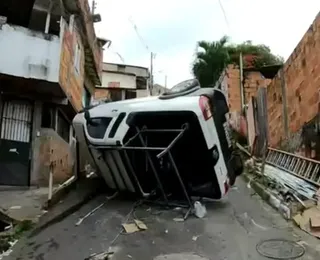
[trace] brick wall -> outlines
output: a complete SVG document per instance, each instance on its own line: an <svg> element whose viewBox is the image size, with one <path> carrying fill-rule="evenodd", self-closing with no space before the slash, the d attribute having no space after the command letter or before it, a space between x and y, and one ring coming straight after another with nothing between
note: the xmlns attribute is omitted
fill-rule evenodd
<svg viewBox="0 0 320 260"><path fill-rule="evenodd" d="M84 49L80 35L77 30L76 26L70 26L62 19L61 27L63 32L62 38L62 42L60 63L59 82L62 88L63 88L75 110L78 111L82 109L82 97L84 89L84 72L85 74L84 65ZM76 48L80 48L80 62L79 71L76 70L75 63L75 58Z"/></svg>
<svg viewBox="0 0 320 260"><path fill-rule="evenodd" d="M241 105L240 86L239 88L240 80L240 72L239 68L233 65L229 65L227 69L226 70L225 77L228 79L225 81L227 85L227 98L229 106L230 112L239 112L241 109Z"/></svg>
<svg viewBox="0 0 320 260"><path fill-rule="evenodd" d="M287 116L289 124L288 129L291 137L300 130L304 124L315 118L319 110L320 71L320 12L301 40L286 62L283 67L287 101ZM283 113L281 85L281 81L278 74L268 87L268 109L269 129L270 145L274 147L279 146L285 138L284 127ZM286 141L290 142L290 139Z"/></svg>
<svg viewBox="0 0 320 260"><path fill-rule="evenodd" d="M109 99L110 97L110 93L108 89L104 88L96 88L95 91L94 99L96 100Z"/></svg>
<svg viewBox="0 0 320 260"><path fill-rule="evenodd" d="M39 143L39 157L37 161L38 165L38 177L37 184L40 186L48 186L49 180L50 163L53 162L53 178L54 184L61 184L73 175L74 157L74 152L71 148L69 144L64 140L52 129L46 128L42 128L40 132L40 136L37 140Z"/></svg>
<svg viewBox="0 0 320 260"><path fill-rule="evenodd" d="M224 91L227 97L229 106L230 112L240 112L241 107L240 84L240 71L238 66L233 65L229 65L226 70L224 74L225 74L224 78L220 81L228 85L223 87L227 87L228 88ZM271 80L263 78L263 77L259 71L248 71L244 73L244 82L243 82L245 98L245 103L248 103L251 97L256 96L259 87L266 87Z"/></svg>
<svg viewBox="0 0 320 260"><path fill-rule="evenodd" d="M269 79L265 79L259 71L251 71L247 72L244 72L244 85L245 101L247 105L251 99L251 97L255 97L257 94L259 88L261 87L265 87L272 81Z"/></svg>
<svg viewBox="0 0 320 260"><path fill-rule="evenodd" d="M268 123L269 127L268 131L269 135L269 145L273 147L277 145L277 144L285 135L283 121L284 120L283 115L283 105L282 96L281 79L279 73L270 83L267 88L267 99Z"/></svg>

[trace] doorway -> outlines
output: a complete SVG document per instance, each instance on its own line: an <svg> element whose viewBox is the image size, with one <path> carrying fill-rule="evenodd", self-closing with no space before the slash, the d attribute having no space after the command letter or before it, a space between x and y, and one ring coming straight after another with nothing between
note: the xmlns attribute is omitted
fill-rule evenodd
<svg viewBox="0 0 320 260"><path fill-rule="evenodd" d="M29 186L30 181L30 159L31 139L32 125L33 103L23 100L11 100L9 101L4 101L2 109L0 135L0 185L17 186Z"/></svg>

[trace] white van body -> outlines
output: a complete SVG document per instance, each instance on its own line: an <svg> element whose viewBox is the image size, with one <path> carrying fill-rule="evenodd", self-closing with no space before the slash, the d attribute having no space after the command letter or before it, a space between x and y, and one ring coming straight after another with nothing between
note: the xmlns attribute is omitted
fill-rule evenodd
<svg viewBox="0 0 320 260"><path fill-rule="evenodd" d="M128 154L123 152L126 146L134 136L136 129L148 129L159 133L158 137L152 136L146 140L150 140L150 147L160 145L164 147L171 146L170 142L165 142L164 139L169 140L169 135L166 130L182 129L181 140L177 141L176 148L170 148L177 159L176 167L186 188L188 194L220 199L227 193L230 182L230 173L235 167L232 157L232 148L230 134L227 121L228 109L224 95L218 89L201 89L197 86L182 93L173 91L172 97L168 94L158 97L147 97L107 103L96 106L76 115L73 121L73 125L80 145L84 146L89 150L100 173L110 188L136 193L149 194L156 185L149 177L150 166L155 167L160 177L162 184L171 186L171 181L167 179L174 175L168 173L173 169L172 165L164 171L161 163L154 162L156 166L151 165L145 155L136 155L142 151L131 152L131 156L128 160ZM156 160L156 151L150 150L150 157ZM223 104L223 109L213 108L215 103ZM131 174L135 165L138 176ZM224 110L223 115L217 116L220 110ZM236 173L231 174L234 183ZM161 131L165 137L162 142ZM189 125L185 130L182 125ZM206 190L202 195L201 189ZM141 145L136 149L143 149ZM217 95L218 102L214 100Z"/></svg>

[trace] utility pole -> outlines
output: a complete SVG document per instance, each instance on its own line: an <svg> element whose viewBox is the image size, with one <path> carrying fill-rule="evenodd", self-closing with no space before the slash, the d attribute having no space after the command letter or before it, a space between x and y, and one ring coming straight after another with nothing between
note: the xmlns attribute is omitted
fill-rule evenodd
<svg viewBox="0 0 320 260"><path fill-rule="evenodd" d="M92 15L93 17L94 13L96 7L96 3L95 0L92 0Z"/></svg>
<svg viewBox="0 0 320 260"><path fill-rule="evenodd" d="M149 86L150 95L152 95L153 83L153 60L154 56L153 52L151 52L151 56L150 67L150 88Z"/></svg>
<svg viewBox="0 0 320 260"><path fill-rule="evenodd" d="M240 53L239 58L239 63L240 79L240 90L241 106L241 113L243 112L245 99L244 95L243 82L243 60L242 53Z"/></svg>
<svg viewBox="0 0 320 260"><path fill-rule="evenodd" d="M167 75L165 75L165 89L167 89Z"/></svg>

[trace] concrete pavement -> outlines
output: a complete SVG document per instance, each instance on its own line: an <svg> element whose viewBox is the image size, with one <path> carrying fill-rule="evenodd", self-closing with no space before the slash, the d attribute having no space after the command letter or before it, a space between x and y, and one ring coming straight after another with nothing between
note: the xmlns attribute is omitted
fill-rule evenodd
<svg viewBox="0 0 320 260"><path fill-rule="evenodd" d="M191 216L186 222L177 222L172 219L180 216L177 212L160 210L143 206L134 211L133 217L142 220L147 225L148 230L131 234L121 234L121 224L126 221L126 217L132 208L133 202L113 201L108 202L91 216L84 220L80 226L74 226L78 220L107 199L102 195L91 201L74 214L47 228L27 241L24 245L14 249L10 257L5 259L17 259L21 260L28 259L44 260L63 259L84 259L93 253L99 253L110 249L115 252L112 259L119 260L127 259L148 260L160 260L164 259L178 260L182 259L191 260L221 259L236 260L253 260L266 259L255 250L258 242L265 239L286 239L293 240L306 247L306 253L299 259L320 259L320 254L317 252L319 241L295 228L270 207L256 196L252 195L253 191L247 187L245 182L239 179L236 187L231 192L228 199L223 201L206 203L208 214L203 220Z"/></svg>
<svg viewBox="0 0 320 260"><path fill-rule="evenodd" d="M14 220L18 222L25 220L30 220L36 223L40 217L44 213L43 206L46 202L48 197L48 188L43 188L17 189L4 189L0 186L0 211L5 215Z"/></svg>

